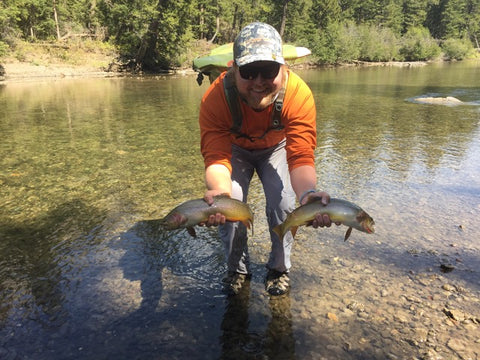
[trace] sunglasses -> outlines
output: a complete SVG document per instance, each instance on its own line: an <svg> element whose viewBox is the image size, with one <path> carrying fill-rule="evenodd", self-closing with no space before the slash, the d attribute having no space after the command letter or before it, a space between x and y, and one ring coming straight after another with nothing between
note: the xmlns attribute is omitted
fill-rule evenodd
<svg viewBox="0 0 480 360"><path fill-rule="evenodd" d="M274 62L270 64L261 66L255 65L246 65L239 67L239 72L241 77L246 80L251 80L256 79L259 74L265 79L269 80L273 79L278 75L281 64Z"/></svg>

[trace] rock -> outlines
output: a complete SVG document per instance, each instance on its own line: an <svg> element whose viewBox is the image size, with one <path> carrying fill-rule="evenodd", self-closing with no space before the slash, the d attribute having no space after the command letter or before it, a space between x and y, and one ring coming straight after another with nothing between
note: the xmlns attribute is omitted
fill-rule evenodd
<svg viewBox="0 0 480 360"><path fill-rule="evenodd" d="M442 358L438 355L438 353L433 349L428 349L426 353L425 352L421 358L423 360L437 360Z"/></svg>
<svg viewBox="0 0 480 360"><path fill-rule="evenodd" d="M454 105L458 105L463 104L463 102L455 97L448 96L446 97L419 97L415 99L416 102L424 104L435 104L451 106Z"/></svg>
<svg viewBox="0 0 480 360"><path fill-rule="evenodd" d="M451 309L445 308L443 311L448 317L454 320L459 321L463 321L465 318L465 314L461 311L455 309Z"/></svg>
<svg viewBox="0 0 480 360"><path fill-rule="evenodd" d="M429 334L428 329L424 328L415 328L414 331L416 340L421 343L427 342L428 332Z"/></svg>
<svg viewBox="0 0 480 360"><path fill-rule="evenodd" d="M450 338L447 342L447 346L451 349L455 351L460 353L466 350L465 344L459 339L455 338Z"/></svg>
<svg viewBox="0 0 480 360"><path fill-rule="evenodd" d="M402 314L399 313L394 315L394 320L399 323L404 324L408 322L407 317L403 314Z"/></svg>
<svg viewBox="0 0 480 360"><path fill-rule="evenodd" d="M350 311L364 312L365 310L365 306L361 303L354 301L351 302L347 304L347 309L352 310Z"/></svg>
<svg viewBox="0 0 480 360"><path fill-rule="evenodd" d="M444 273L448 273L454 270L455 268L455 266L451 264L441 264L440 267L440 271Z"/></svg>
<svg viewBox="0 0 480 360"><path fill-rule="evenodd" d="M329 312L328 311L327 316L328 319L333 321L337 323L339 322L338 317L333 313Z"/></svg>
<svg viewBox="0 0 480 360"><path fill-rule="evenodd" d="M442 284L442 289L450 292L456 292L457 290L457 289L454 285L448 284L444 284L443 286Z"/></svg>

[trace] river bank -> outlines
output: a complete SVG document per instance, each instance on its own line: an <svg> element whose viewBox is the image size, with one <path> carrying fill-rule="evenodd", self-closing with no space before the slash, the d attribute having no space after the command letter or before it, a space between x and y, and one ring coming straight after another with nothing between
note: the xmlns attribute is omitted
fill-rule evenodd
<svg viewBox="0 0 480 360"><path fill-rule="evenodd" d="M7 59L0 63L0 83L46 80L56 80L66 78L92 78L129 76L133 73L121 69L114 57L105 56L101 59L97 59L94 61L85 61L80 63L74 64L66 62L48 62L19 61L14 59ZM334 67L356 67L379 66L412 67L425 66L429 62L363 62L359 61L352 63L337 65ZM197 73L191 68L187 67L183 67L166 73L174 74L193 75ZM307 62L290 64L291 68L312 68L319 67L319 65Z"/></svg>

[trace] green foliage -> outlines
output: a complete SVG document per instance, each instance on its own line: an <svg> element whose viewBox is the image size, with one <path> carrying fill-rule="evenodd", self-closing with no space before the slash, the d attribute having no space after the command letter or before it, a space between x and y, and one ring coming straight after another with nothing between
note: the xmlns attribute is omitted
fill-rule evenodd
<svg viewBox="0 0 480 360"><path fill-rule="evenodd" d="M6 56L7 56L9 49L9 45L6 43L0 40L0 59Z"/></svg>
<svg viewBox="0 0 480 360"><path fill-rule="evenodd" d="M399 49L398 45L399 41L396 35L391 29L372 25L360 25L359 30L360 54L359 59L365 61L372 61L376 62L383 61L391 61L399 58Z"/></svg>
<svg viewBox="0 0 480 360"><path fill-rule="evenodd" d="M403 32L408 32L412 28L419 28L423 27L427 16L429 5L430 0L403 0Z"/></svg>
<svg viewBox="0 0 480 360"><path fill-rule="evenodd" d="M348 22L339 28L337 33L336 46L336 62L340 63L343 62L350 62L359 59L361 56L362 46L362 42L361 35L359 27L352 22Z"/></svg>
<svg viewBox="0 0 480 360"><path fill-rule="evenodd" d="M471 41L463 37L463 39L447 39L442 43L441 47L444 53L444 57L449 60L462 60L470 56L474 51Z"/></svg>
<svg viewBox="0 0 480 360"><path fill-rule="evenodd" d="M403 59L409 61L417 61L430 60L434 59L440 55L441 49L435 40L430 35L428 29L421 27L411 27L403 37L401 47L399 52Z"/></svg>
<svg viewBox="0 0 480 360"><path fill-rule="evenodd" d="M315 60L324 63L348 62L357 60L374 61L432 59L439 55L440 49L430 34L438 40L449 39L443 43L443 50L448 58L463 58L470 41L477 46L480 38L480 0L255 0L1 0L0 5L0 40L12 50L17 39L32 41L64 41L74 39L93 39L116 46L124 58L137 63L141 68L153 70L181 66L189 62L195 51L195 47L199 40L210 41L220 44L232 41L243 26L252 21L266 21L278 29L285 23L283 38L285 42L308 47L312 50Z"/></svg>
<svg viewBox="0 0 480 360"><path fill-rule="evenodd" d="M330 25L324 33L320 36L320 40L314 48L314 53L321 63L337 63L350 62L358 60L367 61L391 61L399 58L399 41L393 31L389 29L371 25L356 25L352 22L347 22L342 25Z"/></svg>
<svg viewBox="0 0 480 360"><path fill-rule="evenodd" d="M338 49L336 41L338 37L340 27L336 24L331 24L323 31L316 29L310 34L314 35L309 39L309 47L311 50L316 62L322 63L333 64L337 63L339 60Z"/></svg>

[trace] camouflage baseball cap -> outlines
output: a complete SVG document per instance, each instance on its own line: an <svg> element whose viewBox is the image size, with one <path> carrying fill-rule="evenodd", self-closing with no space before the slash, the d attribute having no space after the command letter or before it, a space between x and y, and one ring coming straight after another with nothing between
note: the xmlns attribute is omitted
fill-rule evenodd
<svg viewBox="0 0 480 360"><path fill-rule="evenodd" d="M285 64L285 62L282 51L282 40L278 32L272 26L265 23L255 22L244 27L236 38L233 47L234 60L237 65L242 66L257 61L274 61L281 64Z"/></svg>

